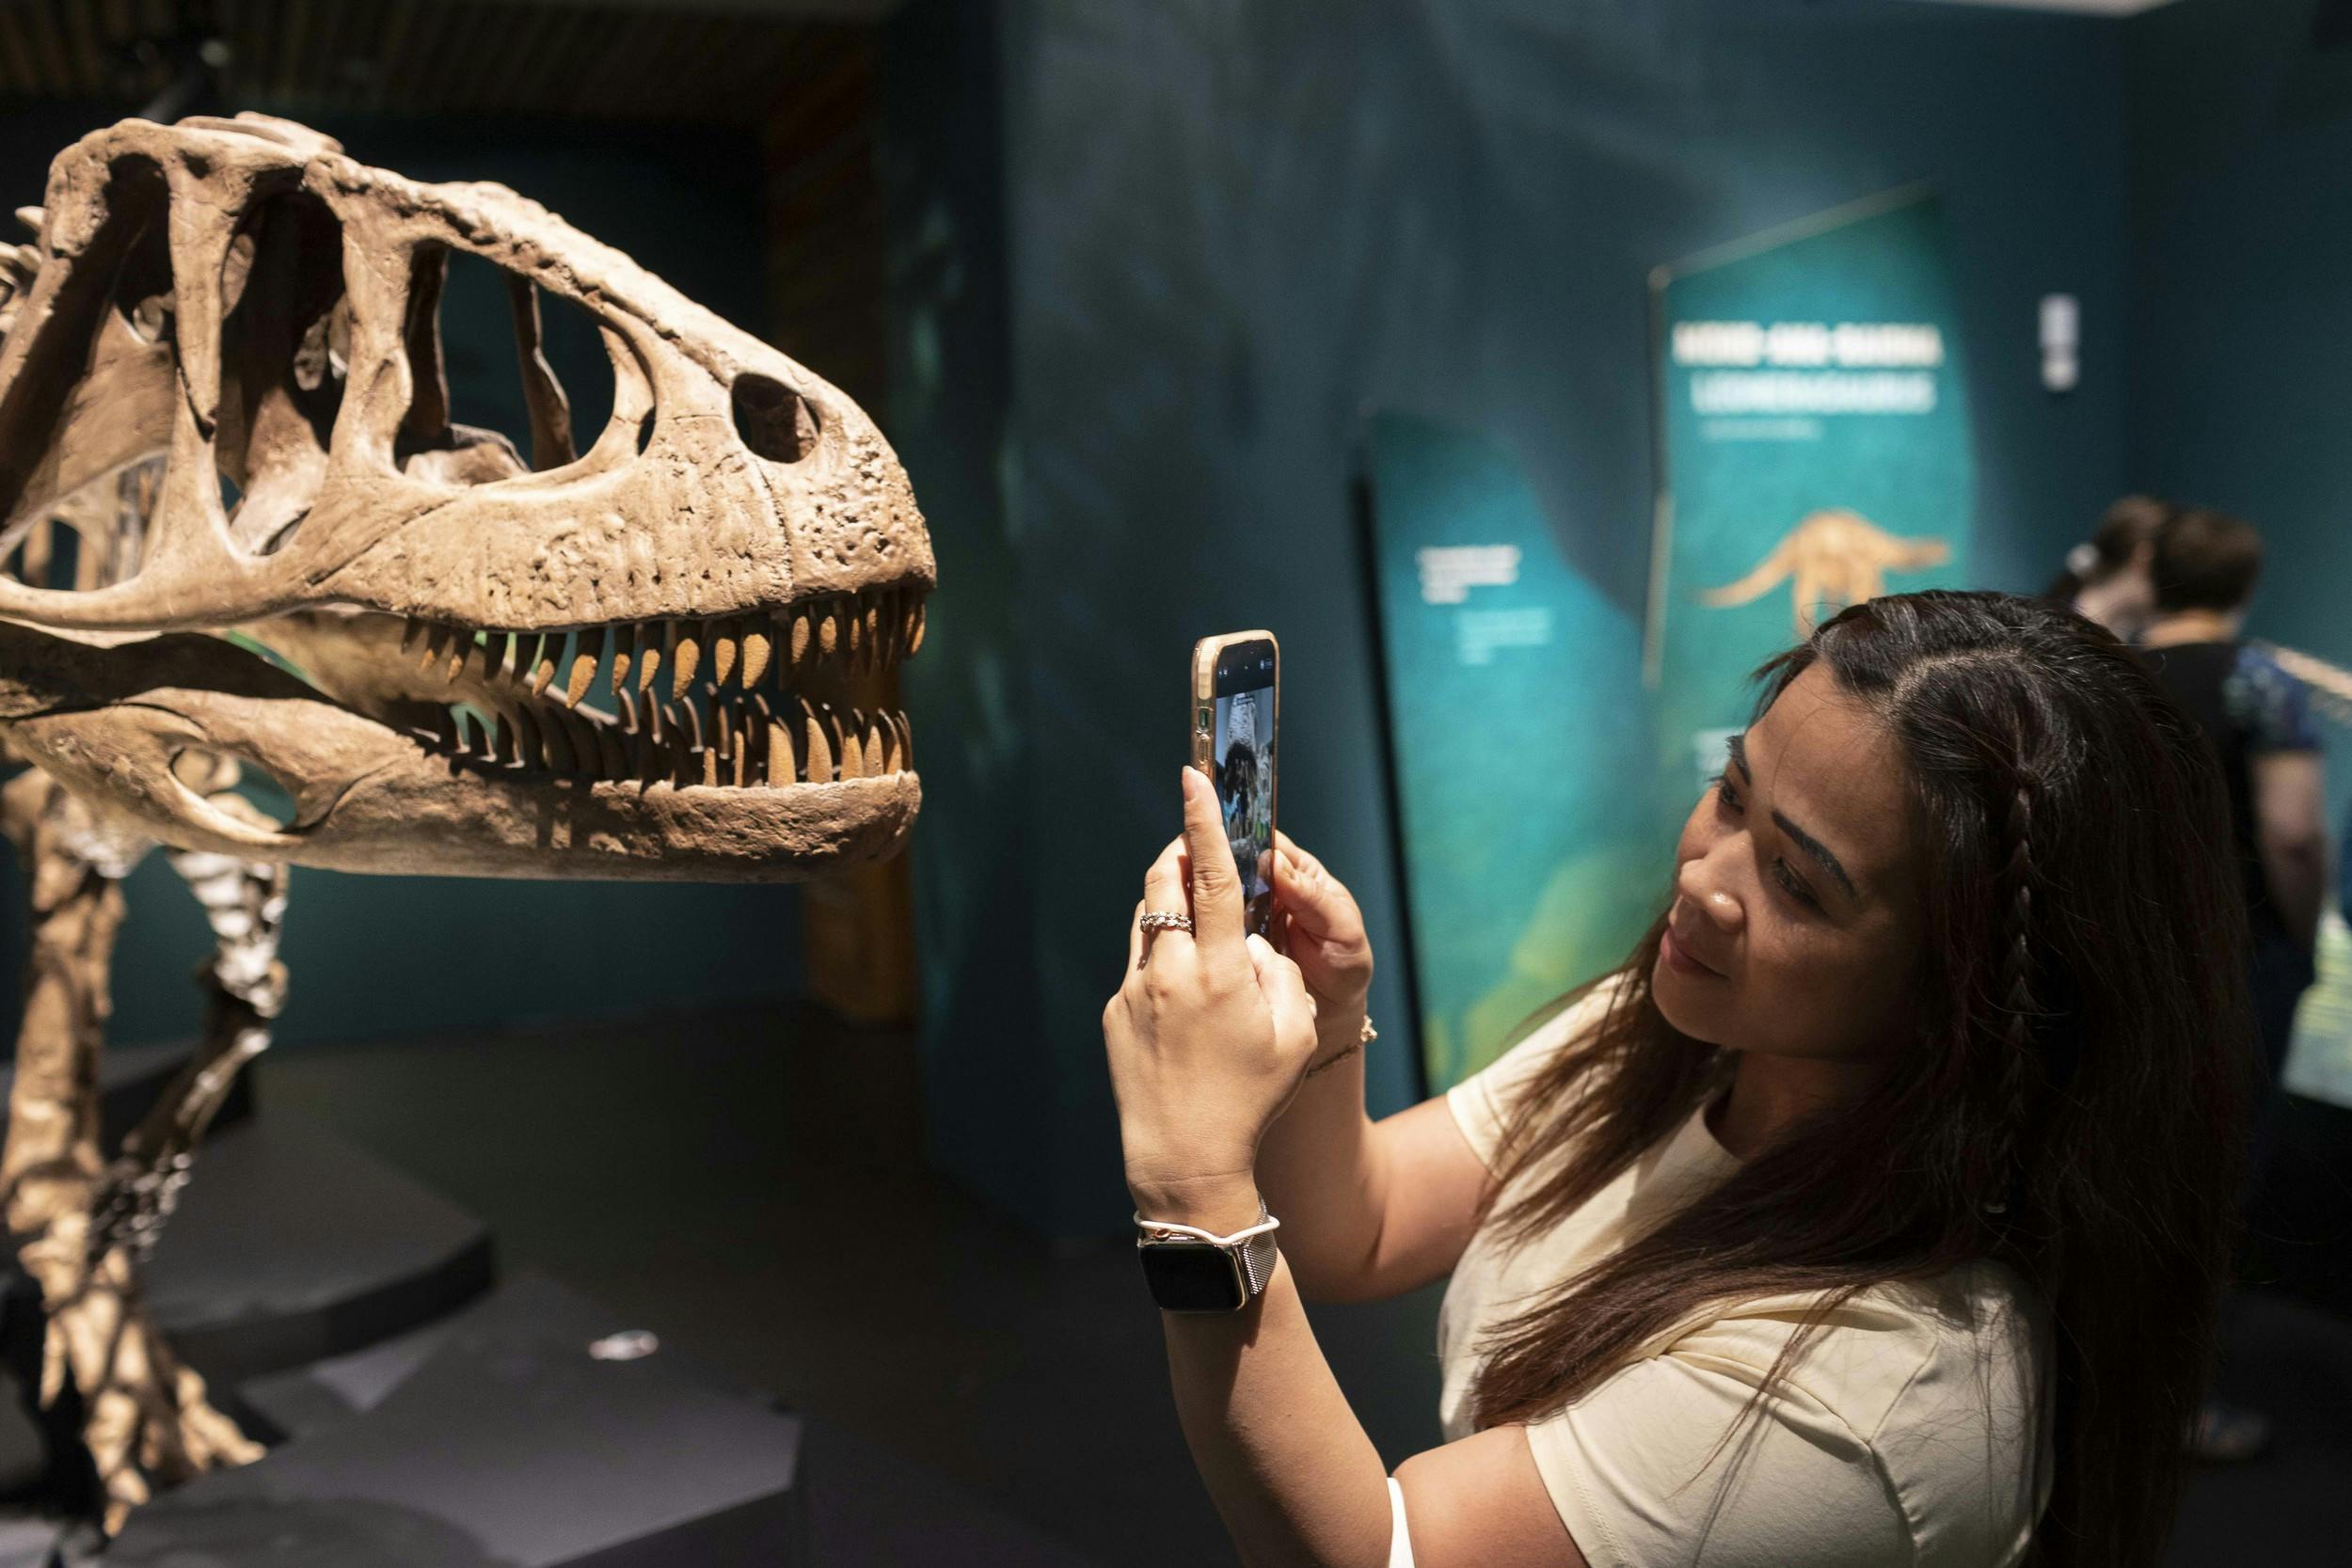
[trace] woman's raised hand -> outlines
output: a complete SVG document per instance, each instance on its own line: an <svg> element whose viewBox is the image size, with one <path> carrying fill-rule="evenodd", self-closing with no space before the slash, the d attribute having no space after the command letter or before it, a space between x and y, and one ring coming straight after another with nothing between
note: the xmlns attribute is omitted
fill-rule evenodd
<svg viewBox="0 0 2352 1568"><path fill-rule="evenodd" d="M1277 943L1296 964L1309 992L1315 1000L1322 1056L1359 1041L1374 969L1374 957L1359 909L1348 890L1286 833L1277 832L1273 883L1277 911L1275 921Z"/></svg>
<svg viewBox="0 0 2352 1568"><path fill-rule="evenodd" d="M1211 784L1190 767L1184 770L1184 832L1151 866L1130 935L1126 975L1103 1014L1106 1053L1119 1111L1128 1180L1141 1213L1228 1231L1257 1220L1254 1166L1259 1139L1292 1099L1316 1050L1315 1006L1296 965L1261 937L1246 932L1243 891ZM1142 929L1145 911L1190 915L1193 929Z"/></svg>

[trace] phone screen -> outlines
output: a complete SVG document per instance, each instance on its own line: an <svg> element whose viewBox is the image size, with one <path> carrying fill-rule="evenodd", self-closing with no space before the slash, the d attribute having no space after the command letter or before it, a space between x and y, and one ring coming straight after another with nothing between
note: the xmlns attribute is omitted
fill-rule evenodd
<svg viewBox="0 0 2352 1568"><path fill-rule="evenodd" d="M1271 916L1276 767L1276 652L1271 642L1254 641L1230 645L1220 651L1215 673L1212 772L1227 834L1243 884L1248 930L1263 934Z"/></svg>

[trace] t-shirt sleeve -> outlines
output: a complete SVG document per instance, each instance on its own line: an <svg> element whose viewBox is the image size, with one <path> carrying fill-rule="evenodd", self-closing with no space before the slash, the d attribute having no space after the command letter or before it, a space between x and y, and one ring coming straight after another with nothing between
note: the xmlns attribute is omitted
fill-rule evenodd
<svg viewBox="0 0 2352 1568"><path fill-rule="evenodd" d="M1750 1364L1711 1354L1704 1346L1681 1345L1621 1370L1568 1408L1528 1426L1527 1435L1538 1470L1571 1536L1593 1568L1640 1568L1702 1562L1712 1568L1875 1568L1914 1563L1916 1556L1904 1513L1870 1447L1837 1414L1800 1388L1788 1387L1750 1415L1746 1409L1762 1373Z"/></svg>
<svg viewBox="0 0 2352 1568"><path fill-rule="evenodd" d="M1574 1004L1548 1019L1486 1068L1463 1080L1447 1092L1448 1106L1478 1158L1493 1170L1504 1125L1518 1092L1553 1062L1564 1048L1590 1035L1603 1018L1619 983L1613 977L1604 980Z"/></svg>
<svg viewBox="0 0 2352 1568"><path fill-rule="evenodd" d="M2235 719L2245 726L2248 750L2254 754L2318 751L2322 741L2312 713L2309 689L2259 645L2243 645L2227 692Z"/></svg>

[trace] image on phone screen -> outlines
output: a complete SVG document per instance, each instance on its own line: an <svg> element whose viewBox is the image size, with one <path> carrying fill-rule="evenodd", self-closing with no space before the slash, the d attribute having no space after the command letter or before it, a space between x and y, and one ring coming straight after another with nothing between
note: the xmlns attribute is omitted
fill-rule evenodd
<svg viewBox="0 0 2352 1568"><path fill-rule="evenodd" d="M1241 650L1247 657L1219 659L1215 689L1214 776L1226 832L1243 884L1248 930L1263 933L1271 911L1275 784L1275 731L1274 655L1265 643Z"/></svg>

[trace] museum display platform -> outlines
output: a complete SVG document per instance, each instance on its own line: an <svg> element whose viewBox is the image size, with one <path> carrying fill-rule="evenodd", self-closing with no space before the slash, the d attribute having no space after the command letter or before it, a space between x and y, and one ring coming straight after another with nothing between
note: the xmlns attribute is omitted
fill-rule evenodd
<svg viewBox="0 0 2352 1568"><path fill-rule="evenodd" d="M488 1226L385 1162L288 1109L259 1104L247 1080L223 1112L149 1267L150 1305L170 1339L208 1380L214 1399L271 1451L252 1466L209 1475L149 1503L106 1548L28 1510L49 1461L23 1388L38 1372L40 1317L29 1279L12 1275L0 1302L0 1492L20 1498L13 1514L0 1502L0 1568L834 1568L948 1560L973 1568L1095 1568L1089 1560L865 1435L814 1421L675 1350L626 1338L641 1325L546 1276L523 1269L500 1276ZM111 1050L104 1059L104 1120L115 1137L151 1104L185 1055L185 1045Z"/></svg>

